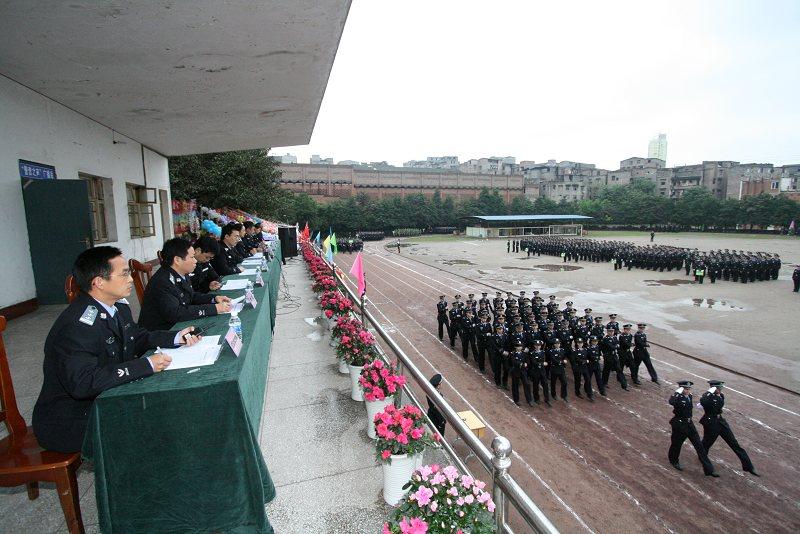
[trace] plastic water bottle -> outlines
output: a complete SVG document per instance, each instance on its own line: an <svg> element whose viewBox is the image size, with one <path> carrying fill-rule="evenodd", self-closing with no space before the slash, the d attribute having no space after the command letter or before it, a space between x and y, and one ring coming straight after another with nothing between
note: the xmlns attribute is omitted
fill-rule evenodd
<svg viewBox="0 0 800 534"><path fill-rule="evenodd" d="M265 272L268 270L268 266L267 262L266 251L262 257L261 265L260 267L261 271Z"/></svg>
<svg viewBox="0 0 800 534"><path fill-rule="evenodd" d="M252 292L254 285L252 280L248 279L247 281L246 290Z"/></svg>
<svg viewBox="0 0 800 534"><path fill-rule="evenodd" d="M238 312L232 310L230 314L229 324L229 328L232 328L241 341L243 339L242 334L242 325L241 321L238 316Z"/></svg>

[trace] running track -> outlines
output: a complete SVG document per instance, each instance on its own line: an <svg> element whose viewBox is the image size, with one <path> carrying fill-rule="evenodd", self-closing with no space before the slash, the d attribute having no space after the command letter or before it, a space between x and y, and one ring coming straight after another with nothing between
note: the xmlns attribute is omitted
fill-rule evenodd
<svg viewBox="0 0 800 534"><path fill-rule="evenodd" d="M514 448L512 474L562 532L658 531L669 532L725 531L730 532L798 532L800 527L800 397L688 358L665 348L651 346L651 354L662 383L660 387L643 377L642 386L624 392L611 376L606 399L597 395L594 403L575 398L571 373L568 369L569 403L554 400L552 409L514 405L508 391L496 389L490 375L482 375L472 359L467 363L460 356L460 341L456 342L456 353L438 339L435 305L439 294L446 294L449 302L455 293L494 291L494 287L480 284L388 251L379 243L365 243L364 258L370 308L414 362L428 376L440 371L445 377L441 391L457 411L471 409L487 423L486 446L498 433L509 438ZM762 476L758 479L742 471L738 459L720 438L709 454L722 478L705 477L693 449L687 440L681 455L684 472L675 471L666 460L671 412L667 400L680 379L694 380L697 402L708 377L726 380L726 418ZM356 255L338 254L335 262L346 274ZM473 459L471 465L477 477L489 478ZM701 435L702 429L698 422L702 410L696 407L694 421Z"/></svg>

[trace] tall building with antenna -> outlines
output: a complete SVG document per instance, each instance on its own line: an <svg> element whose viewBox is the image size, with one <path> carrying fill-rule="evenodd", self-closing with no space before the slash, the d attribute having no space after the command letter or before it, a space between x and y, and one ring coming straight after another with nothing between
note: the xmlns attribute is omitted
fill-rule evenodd
<svg viewBox="0 0 800 534"><path fill-rule="evenodd" d="M666 162L667 156L667 141L666 134L661 134L654 138L649 142L648 151L648 158L657 158Z"/></svg>

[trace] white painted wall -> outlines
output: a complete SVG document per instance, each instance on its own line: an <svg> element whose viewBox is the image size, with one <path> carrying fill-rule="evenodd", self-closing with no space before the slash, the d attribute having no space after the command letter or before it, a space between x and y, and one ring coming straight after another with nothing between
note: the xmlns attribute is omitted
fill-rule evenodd
<svg viewBox="0 0 800 534"><path fill-rule="evenodd" d="M117 241L108 244L120 247L128 258L148 261L154 259L163 242L163 236L159 205L153 205L156 230L156 236L142 239L131 239L128 223L125 182L145 185L140 144L117 134L115 138L122 143L113 144L111 130L67 108L0 75L0 259L4 276L0 277L0 308L31 299L36 296L28 242L28 237L18 165L19 159L55 166L58 179L78 179L79 172L112 179ZM169 191L168 164L166 158L145 148L144 152L147 186ZM54 214L49 224L69 224Z"/></svg>

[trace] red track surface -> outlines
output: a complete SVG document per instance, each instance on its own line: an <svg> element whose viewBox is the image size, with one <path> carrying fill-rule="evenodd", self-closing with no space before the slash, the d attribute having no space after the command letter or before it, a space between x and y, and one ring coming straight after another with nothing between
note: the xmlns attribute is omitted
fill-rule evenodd
<svg viewBox="0 0 800 534"><path fill-rule="evenodd" d="M569 402L553 401L553 408L516 406L506 391L495 388L490 375L482 375L471 358L468 364L461 358L458 340L455 353L438 339L435 306L439 294L452 295L494 290L384 249L382 243L366 243L364 261L372 310L418 367L429 376L440 371L445 378L441 391L457 411L471 409L488 422L486 445L498 433L509 438L514 448L512 474L562 532L660 531L689 532L720 530L727 532L800 532L800 397L718 369L655 346L651 348L652 359L663 383L659 386L643 378L642 386L625 393L611 377L607 399L596 395L596 403L575 398L569 370ZM738 459L720 438L709 454L722 478L705 477L688 440L681 455L684 472L675 471L667 461L671 407L666 403L678 380L689 379L696 383L696 402L708 377L726 380L726 417L742 446L748 451L761 479L742 472ZM338 254L336 264L346 273L356 255ZM695 424L702 435L698 421L703 410L695 408ZM475 463L475 474L484 475Z"/></svg>

